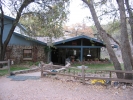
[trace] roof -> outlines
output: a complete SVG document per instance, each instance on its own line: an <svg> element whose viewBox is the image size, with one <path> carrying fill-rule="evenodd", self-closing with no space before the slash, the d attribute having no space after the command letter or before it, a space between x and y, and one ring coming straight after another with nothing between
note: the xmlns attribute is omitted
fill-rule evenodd
<svg viewBox="0 0 133 100"><path fill-rule="evenodd" d="M15 18L5 15L4 14L4 18L6 18L13 21L15 20Z"/></svg>
<svg viewBox="0 0 133 100"><path fill-rule="evenodd" d="M47 45L47 44L43 42L32 38L28 36L24 35L14 32L13 34L19 36L23 38L29 38L31 40L29 41L34 41L35 42L43 45Z"/></svg>
<svg viewBox="0 0 133 100"><path fill-rule="evenodd" d="M104 45L106 44L102 43L104 42L94 38L92 38L88 36L84 35L78 35L80 36L70 37L65 38L67 37L62 38L64 37L62 37L57 39L53 39L54 45L56 45L67 42L79 39L87 39L95 42L100 43ZM47 45L46 41L47 43L46 39L43 39L46 37L34 39L28 36L14 32L14 36L15 35L25 38L30 38L31 40L32 41L33 41L40 44L45 45ZM16 19L9 16L5 15L3 16L8 19L13 21L14 20ZM19 22L18 25L21 29L22 29L26 31L26 30L23 25L22 26ZM118 48L118 46L116 45L112 45L113 48Z"/></svg>
<svg viewBox="0 0 133 100"><path fill-rule="evenodd" d="M54 45L61 44L62 43L71 41L79 39L83 39L84 38L85 39L92 40L92 41L100 43L104 45L105 44L101 41L97 39L89 37L89 36L84 35L80 35L80 36L73 37L68 39L55 42Z"/></svg>
<svg viewBox="0 0 133 100"><path fill-rule="evenodd" d="M64 36L62 37L56 38L52 37L51 39L52 43L54 43L60 41L65 40L72 37L67 36ZM48 37L33 37L36 39L43 42L47 43L49 39L50 41L50 38Z"/></svg>

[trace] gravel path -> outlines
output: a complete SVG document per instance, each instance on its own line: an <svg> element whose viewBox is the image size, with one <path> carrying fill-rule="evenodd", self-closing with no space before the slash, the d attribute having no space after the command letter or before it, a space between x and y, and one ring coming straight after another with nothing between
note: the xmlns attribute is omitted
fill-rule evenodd
<svg viewBox="0 0 133 100"><path fill-rule="evenodd" d="M133 100L133 89L132 87L128 87L125 89L124 90L120 88L116 89L112 87L112 88L107 89L105 86L95 85L82 85L82 84L77 82L67 81L63 79L58 79L50 77L41 78L36 80L30 80L30 79L23 81L11 81L11 79L6 77L0 77L0 100Z"/></svg>

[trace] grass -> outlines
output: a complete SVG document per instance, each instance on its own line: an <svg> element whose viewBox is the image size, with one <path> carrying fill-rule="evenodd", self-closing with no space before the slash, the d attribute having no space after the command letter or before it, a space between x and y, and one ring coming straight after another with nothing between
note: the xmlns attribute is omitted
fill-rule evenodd
<svg viewBox="0 0 133 100"><path fill-rule="evenodd" d="M86 67L87 65L89 69L95 69L93 70L97 69L100 70L98 69L104 70L102 69L109 70L113 70L114 68L113 64L85 64ZM82 65L78 64L74 64L73 66L75 67L80 66Z"/></svg>
<svg viewBox="0 0 133 100"><path fill-rule="evenodd" d="M88 72L94 73L96 69L97 70L114 70L114 68L113 64L85 64L85 66L88 66L88 69L85 71ZM73 64L73 68L71 68L67 69L71 72L75 71L76 72L81 72L81 69L77 69L77 66L82 66L79 64Z"/></svg>
<svg viewBox="0 0 133 100"><path fill-rule="evenodd" d="M88 66L88 69L85 71L88 72L94 73L96 69L97 70L114 70L114 68L113 64L85 64L85 66ZM34 62L36 63L31 62L27 62L26 65L28 66L25 66L25 64L16 65L12 65L11 67L11 71L15 71L20 70L29 69L30 66L34 65L38 65L39 62ZM72 64L73 68L69 68L68 71L71 72L75 72L73 71L77 72L81 72L81 69L77 69L77 66L81 66L81 64L73 64L73 66ZM8 69L0 69L0 76L3 76L8 74Z"/></svg>
<svg viewBox="0 0 133 100"><path fill-rule="evenodd" d="M28 69L33 66L38 66L39 62L36 62L29 61L22 63L18 65L12 65L10 71L11 69L11 73L12 71L23 70ZM0 69L0 76L3 76L8 74L8 69Z"/></svg>
<svg viewBox="0 0 133 100"><path fill-rule="evenodd" d="M30 68L19 65L15 65L11 66L11 69L9 70L13 71L22 70L28 69ZM0 76L3 76L8 74L8 69L1 69L0 72Z"/></svg>

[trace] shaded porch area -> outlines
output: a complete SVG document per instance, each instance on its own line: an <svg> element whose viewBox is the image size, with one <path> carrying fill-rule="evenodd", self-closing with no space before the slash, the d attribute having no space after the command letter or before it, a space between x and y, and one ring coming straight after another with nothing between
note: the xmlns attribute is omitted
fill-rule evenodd
<svg viewBox="0 0 133 100"><path fill-rule="evenodd" d="M95 61L97 58L97 60L100 59L100 48L58 48L56 49L52 49L51 54L51 61L55 64L62 64L64 65L66 61L75 62L75 61L77 62L82 61L80 62L85 61Z"/></svg>
<svg viewBox="0 0 133 100"><path fill-rule="evenodd" d="M55 64L60 64L65 65L65 61L67 61L65 60L73 62L76 61L81 61L79 62L87 61L96 60L100 59L100 53L101 47L105 47L105 45L100 41L96 39L88 37L89 36L81 35L83 36L79 36L69 39L68 39L61 41L55 43L54 46L56 48L51 48L51 61Z"/></svg>

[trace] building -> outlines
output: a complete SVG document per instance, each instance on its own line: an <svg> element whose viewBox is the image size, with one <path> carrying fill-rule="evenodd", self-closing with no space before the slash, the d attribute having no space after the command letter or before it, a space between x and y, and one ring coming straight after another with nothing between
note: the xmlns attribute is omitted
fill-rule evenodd
<svg viewBox="0 0 133 100"><path fill-rule="evenodd" d="M68 59L73 62L74 61L84 61L100 59L100 51L102 47L105 47L104 43L101 41L91 37L83 35L65 39L60 39L54 40L53 45L49 50L49 60L53 62L55 64L65 64L66 59ZM46 41L41 41L41 39L38 40L36 39L31 38L23 34L24 33L26 32L24 28L21 24L18 24L12 36L7 48L6 53L6 58L4 59L11 59L15 61L16 62L27 61L41 61L39 60L46 62L47 58L46 53L46 49L44 48L49 48ZM12 25L12 23L14 20L14 19L8 16L5 16L4 19L5 19L4 28L5 26L4 30L3 43L6 38ZM20 33L21 31L21 35Z"/></svg>
<svg viewBox="0 0 133 100"><path fill-rule="evenodd" d="M51 61L54 63L65 64L65 61L68 57L70 60L71 61L82 61L80 62L84 61L93 60L100 59L100 51L102 47L106 47L105 46L102 41L100 41L96 39L83 35L79 35L81 36L78 36L64 40L60 41L54 43L54 48L52 48L51 55Z"/></svg>
<svg viewBox="0 0 133 100"><path fill-rule="evenodd" d="M24 61L36 61L41 60L45 61L46 57L45 59L44 47L46 46L46 43L40 41L35 39L33 39L25 35L21 34L20 35L20 30L22 33L25 32L22 26L18 22L18 24L14 32L15 33L13 33L7 48L6 51L6 55L5 60L10 59L16 62L17 63ZM2 39L3 43L4 42L8 34L14 20L15 19L8 16L4 16L4 33Z"/></svg>

